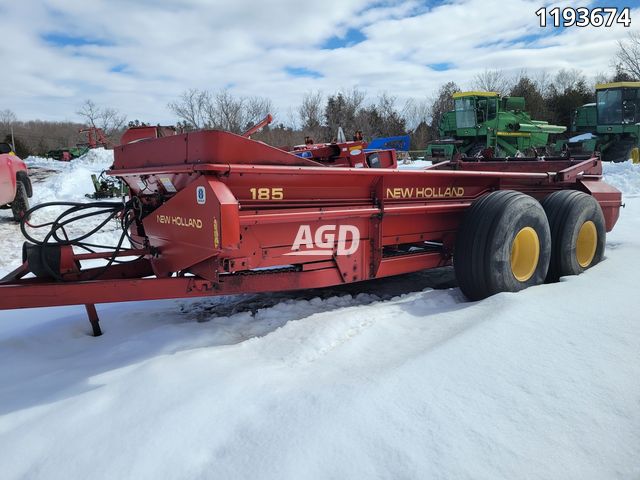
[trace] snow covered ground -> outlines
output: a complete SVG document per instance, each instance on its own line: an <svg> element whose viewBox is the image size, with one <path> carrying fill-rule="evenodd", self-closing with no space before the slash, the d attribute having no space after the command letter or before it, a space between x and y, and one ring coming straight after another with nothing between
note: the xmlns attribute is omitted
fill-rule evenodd
<svg viewBox="0 0 640 480"><path fill-rule="evenodd" d="M82 308L72 307L0 312L0 478L189 479L344 479L639 479L640 475L640 327L637 273L640 269L640 166L628 164L605 165L607 180L624 191L626 206L614 231L608 236L606 259L585 274L513 294L500 294L480 302L467 302L454 285L450 268L339 288L288 294L238 296L200 300L171 300L98 306L105 335L93 339ZM88 176L109 166L109 152L94 151L93 156L65 164L30 159L30 165L60 171L34 186L37 202L58 198L78 200L93 189ZM0 214L0 273L16 266L21 238L4 210Z"/></svg>

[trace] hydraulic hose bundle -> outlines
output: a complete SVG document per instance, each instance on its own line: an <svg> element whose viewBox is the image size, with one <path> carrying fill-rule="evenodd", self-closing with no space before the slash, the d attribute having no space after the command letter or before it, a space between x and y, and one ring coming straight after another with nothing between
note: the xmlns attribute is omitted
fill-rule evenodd
<svg viewBox="0 0 640 480"><path fill-rule="evenodd" d="M107 263L98 270L89 280L98 278L114 263L127 263L117 259L120 252L124 250L123 244L126 238L133 244L138 243L129 235L129 229L139 216L141 211L138 199L118 202L108 202L104 201L87 203L75 202L49 202L40 204L28 210L25 214L20 224L21 232L27 240L23 246L23 261L28 261L32 272L38 276L51 277L59 281L65 281L59 270L61 248L67 246L76 247L90 253L94 253L98 250L112 252L110 256L106 257ZM90 238L99 232L111 221L117 221L122 231L115 246L91 242ZM69 207L52 221L39 224L32 224L29 220L36 211L53 207ZM74 236L69 233L70 227L78 222L86 222L89 218L102 217L97 225L79 235ZM50 228L42 239L35 238L26 228L37 229Z"/></svg>

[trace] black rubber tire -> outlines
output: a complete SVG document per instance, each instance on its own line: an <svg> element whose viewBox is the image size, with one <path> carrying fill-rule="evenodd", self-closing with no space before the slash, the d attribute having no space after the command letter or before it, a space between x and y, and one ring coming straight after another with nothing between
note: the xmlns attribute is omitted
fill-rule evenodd
<svg viewBox="0 0 640 480"><path fill-rule="evenodd" d="M17 180L16 187L16 195L14 199L11 204L12 213L15 221L20 222L22 219L26 211L29 210L29 201L26 187L23 182Z"/></svg>
<svg viewBox="0 0 640 480"><path fill-rule="evenodd" d="M606 232L604 216L601 207L594 197L580 191L565 190L551 193L541 202L546 213L550 226L552 245L550 265L547 277L547 282L554 282L563 276L579 274L601 261L605 250ZM595 253L590 263L584 267L580 265L577 258L576 249L578 235L582 226L586 221L592 221L595 225L597 236Z"/></svg>
<svg viewBox="0 0 640 480"><path fill-rule="evenodd" d="M486 194L474 202L465 213L457 234L454 255L454 268L458 284L463 293L471 300L479 300L500 292L516 292L530 286L542 284L546 278L551 250L550 230L545 213L540 204L534 198L516 191L503 190ZM514 238L524 227L531 227L537 235L539 243L538 261L532 274L527 280L521 281L516 278L511 268L511 256Z"/></svg>
<svg viewBox="0 0 640 480"><path fill-rule="evenodd" d="M616 163L625 162L631 157L631 153L632 149L636 146L634 141L630 139L622 139L617 141L613 144L608 147L602 154L602 160Z"/></svg>

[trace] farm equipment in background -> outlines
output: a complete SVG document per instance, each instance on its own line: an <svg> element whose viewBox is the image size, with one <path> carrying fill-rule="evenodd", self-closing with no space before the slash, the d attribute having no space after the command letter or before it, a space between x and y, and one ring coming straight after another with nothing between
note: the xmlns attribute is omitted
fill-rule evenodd
<svg viewBox="0 0 640 480"><path fill-rule="evenodd" d="M563 133L567 127L552 125L545 121L532 120L525 110L525 101L523 97L502 97L496 92L458 92L453 95L456 110L444 113L439 126L440 140L430 143L426 150L426 158L435 162L450 160L457 153L463 157L481 159L489 159L493 157L511 157L522 156L533 157L546 151L550 134Z"/></svg>
<svg viewBox="0 0 640 480"><path fill-rule="evenodd" d="M407 163L411 161L409 154L410 144L410 135L399 135L401 136L383 137L378 137L373 139L366 145L365 150L384 150L391 149L395 150L397 158L399 163Z"/></svg>
<svg viewBox="0 0 640 480"><path fill-rule="evenodd" d="M23 222L23 264L0 281L0 309L29 308L59 305L85 305L95 335L102 334L95 303L101 303L307 289L358 282L453 264L462 293L475 300L503 291L516 291L583 271L598 263L603 256L606 232L615 226L621 204L621 192L603 182L599 158L542 158L532 161L517 159L480 162L453 161L439 163L420 170L398 170L395 150L365 150L363 141L301 146L291 153L226 131L207 130L135 141L114 147L114 164L108 173L127 184L130 191L127 201L78 203L44 226L44 233ZM116 245L99 247L89 237L114 220L123 230ZM62 206L55 202L34 207L30 213L37 218L39 209ZM100 220L97 227L89 220L94 211ZM71 224L89 229L78 234Z"/></svg>
<svg viewBox="0 0 640 480"><path fill-rule="evenodd" d="M129 193L129 189L127 185L118 178L107 175L106 171L102 171L99 176L92 174L91 178L94 188L94 192L85 194L85 197L95 200L127 196ZM120 143L125 144L147 139L160 138L177 134L176 128L172 126L166 126L132 125L121 136Z"/></svg>
<svg viewBox="0 0 640 480"><path fill-rule="evenodd" d="M85 142L79 143L74 147L50 150L46 153L46 157L61 161L69 161L85 154L91 149L100 147L104 148L108 148L108 143L105 134L101 128L91 127L78 130L78 133L87 133L87 141Z"/></svg>
<svg viewBox="0 0 640 480"><path fill-rule="evenodd" d="M84 195L87 197L95 200L108 198L121 197L128 195L129 191L127 185L117 178L106 175L106 171L102 171L99 176L92 174L91 177L94 188L94 193Z"/></svg>
<svg viewBox="0 0 640 480"><path fill-rule="evenodd" d="M306 137L305 144L289 147L277 147L283 150L304 158L312 158L316 161L320 161L328 165L361 168L365 166L375 168L394 168L397 164L397 159L406 159L410 144L410 135L375 138L368 143L364 141L361 131L356 131L353 137L353 141L346 141L343 129L339 127L336 141L315 144L310 137ZM371 152L374 154L359 157L360 152ZM395 152L392 161L390 153L391 149Z"/></svg>
<svg viewBox="0 0 640 480"><path fill-rule="evenodd" d="M87 133L87 142L79 144L77 146L84 146L90 149L101 147L108 148L108 145L106 137L102 129L95 127L87 127L89 128L80 129L79 133Z"/></svg>
<svg viewBox="0 0 640 480"><path fill-rule="evenodd" d="M145 139L156 138L160 138L177 134L176 128L172 126L161 126L159 125L155 126L143 125L141 126L131 126L125 131L121 137L120 142L121 145Z"/></svg>
<svg viewBox="0 0 640 480"><path fill-rule="evenodd" d="M292 147L279 147L279 149L305 159L311 159L324 165L334 167L367 168L397 168L397 151L392 147L385 144L386 139L396 146L401 145L403 137L394 137L382 138L378 143L384 149L371 149L360 135L359 140L349 141L334 141L327 143L314 143L308 136L305 144ZM338 137L345 138L344 134L340 127Z"/></svg>
<svg viewBox="0 0 640 480"><path fill-rule="evenodd" d="M85 146L79 146L73 147L60 149L50 150L46 153L46 157L49 158L60 161L69 161L73 159L77 158L85 154L89 151L89 148Z"/></svg>
<svg viewBox="0 0 640 480"><path fill-rule="evenodd" d="M273 120L272 114L267 114L261 121L250 127L242 133L242 136L246 138L251 138L251 136L259 131L263 128L270 124Z"/></svg>
<svg viewBox="0 0 640 480"><path fill-rule="evenodd" d="M598 152L603 161L622 162L630 159L635 163L640 163L640 82L617 82L596 85L596 103L585 104L574 112L571 129L577 136L566 141L558 142L557 149L579 154Z"/></svg>

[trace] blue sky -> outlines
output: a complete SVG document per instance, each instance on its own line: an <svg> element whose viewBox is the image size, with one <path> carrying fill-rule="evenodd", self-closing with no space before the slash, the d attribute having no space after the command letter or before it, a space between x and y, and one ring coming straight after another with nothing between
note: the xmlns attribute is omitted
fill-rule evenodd
<svg viewBox="0 0 640 480"><path fill-rule="evenodd" d="M128 1L124 0L25 0L0 6L3 23L3 41L0 45L0 58L5 66L0 93L0 110L9 108L22 119L78 120L75 112L84 100L90 98L99 105L117 108L130 118L156 123L176 121L166 105L188 88L217 90L226 87L236 95L269 97L273 102L277 121L295 123L295 110L305 92L320 91L326 94L356 88L366 91L371 98L384 91L402 103L408 98L429 99L441 84L453 80L463 87L471 87L474 75L487 69L499 69L511 76L524 69L532 75L572 68L581 69L590 79L601 73L609 73L617 41L624 39L629 30L619 26L611 28L540 28L535 11L542 6L572 5L576 3L523 0L456 0L451 2L334 0L307 2L284 0L265 2L193 0ZM632 31L640 28L640 3L615 0L607 5L632 7ZM584 6L596 6L596 2L585 2Z"/></svg>

